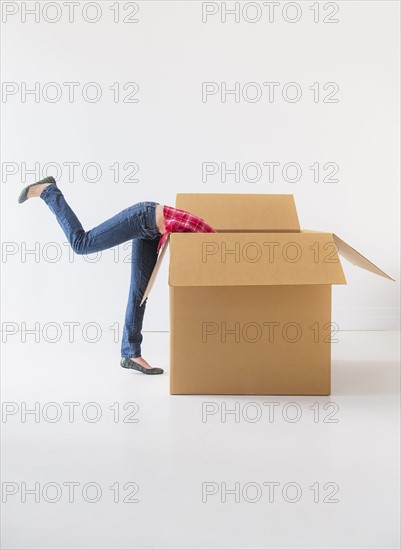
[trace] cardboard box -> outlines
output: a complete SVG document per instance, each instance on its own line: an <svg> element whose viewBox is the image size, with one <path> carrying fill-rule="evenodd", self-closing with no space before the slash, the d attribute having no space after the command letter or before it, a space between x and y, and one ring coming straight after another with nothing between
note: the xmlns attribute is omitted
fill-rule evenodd
<svg viewBox="0 0 401 550"><path fill-rule="evenodd" d="M331 323L331 289L333 284L347 284L338 253L357 266L394 281L392 278L333 233L308 230L301 230L293 196L284 194L177 194L176 207L199 216L216 229L218 233L174 233L170 235L169 291L170 295L170 394L316 395L331 395L331 339L335 337L336 325ZM143 298L148 295L154 280L153 276ZM160 256L155 268L156 275L162 260ZM166 252L167 242L161 254Z"/></svg>

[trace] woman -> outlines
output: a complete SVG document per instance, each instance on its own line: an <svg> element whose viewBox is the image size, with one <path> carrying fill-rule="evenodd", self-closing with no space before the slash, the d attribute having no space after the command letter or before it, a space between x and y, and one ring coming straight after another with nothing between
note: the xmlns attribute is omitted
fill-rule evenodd
<svg viewBox="0 0 401 550"><path fill-rule="evenodd" d="M33 197L39 197L43 199L54 214L65 234L74 252L78 254L90 254L110 248L132 239L131 276L129 294L121 345L121 356L120 365L125 368L137 370L145 374L162 374L164 369L151 367L141 354L142 333L141 333L147 298L140 307L141 300L157 259L158 253L165 243L169 232L217 232L202 219L185 211L151 201L140 202L125 209L87 232L83 228L79 220L66 201L54 178L49 176L24 188L18 198L19 204Z"/></svg>

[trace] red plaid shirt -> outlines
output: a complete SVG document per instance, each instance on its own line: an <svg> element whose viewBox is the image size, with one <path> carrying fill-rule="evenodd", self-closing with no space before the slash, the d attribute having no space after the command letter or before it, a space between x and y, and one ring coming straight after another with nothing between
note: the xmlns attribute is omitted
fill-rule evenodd
<svg viewBox="0 0 401 550"><path fill-rule="evenodd" d="M178 209L170 206L164 205L163 211L165 222L165 230L158 244L157 253L162 248L170 232L218 232L202 219L184 210Z"/></svg>

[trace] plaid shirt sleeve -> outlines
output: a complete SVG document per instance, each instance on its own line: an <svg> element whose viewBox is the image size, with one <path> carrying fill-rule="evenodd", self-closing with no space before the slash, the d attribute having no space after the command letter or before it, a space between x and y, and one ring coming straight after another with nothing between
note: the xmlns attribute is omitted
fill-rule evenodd
<svg viewBox="0 0 401 550"><path fill-rule="evenodd" d="M165 226L165 231L160 240L158 245L157 252L163 247L169 233L176 232L218 232L201 218L184 210L178 209L164 204L163 214L164 212Z"/></svg>

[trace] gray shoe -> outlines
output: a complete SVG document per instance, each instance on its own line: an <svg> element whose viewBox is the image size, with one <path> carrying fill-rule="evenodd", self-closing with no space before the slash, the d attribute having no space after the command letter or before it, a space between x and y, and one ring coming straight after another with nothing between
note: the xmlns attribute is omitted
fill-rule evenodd
<svg viewBox="0 0 401 550"><path fill-rule="evenodd" d="M155 367L156 368L146 368L141 366L141 365L130 358L126 358L122 357L120 361L120 366L124 368L136 370L141 372L145 374L161 374L164 372L163 369Z"/></svg>
<svg viewBox="0 0 401 550"><path fill-rule="evenodd" d="M18 203L22 203L26 201L28 197L27 198L28 192L30 187L41 184L48 183L56 184L56 180L51 176L49 176L39 181L29 185L24 188L20 194L18 198Z"/></svg>

